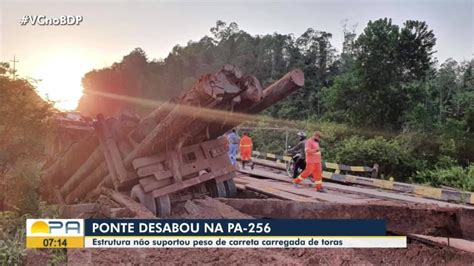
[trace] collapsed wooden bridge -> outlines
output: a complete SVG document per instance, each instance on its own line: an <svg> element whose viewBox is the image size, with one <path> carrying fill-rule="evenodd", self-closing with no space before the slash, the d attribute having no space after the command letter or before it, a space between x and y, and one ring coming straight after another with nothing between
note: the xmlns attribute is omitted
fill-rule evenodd
<svg viewBox="0 0 474 266"><path fill-rule="evenodd" d="M133 198L145 206L157 216L168 216L171 210L171 203L174 197L182 197L191 193L207 193L214 197L235 197L236 189L233 179L235 171L227 155L226 140L219 137L229 130L289 95L304 85L304 73L298 69L293 70L265 89L254 76L244 74L234 65L225 65L215 73L204 75L187 91L180 96L161 105L142 119L129 115L122 115L118 118L108 118L98 115L94 121L92 130L85 130L81 136L67 148L56 151L56 160L46 165L42 177L45 187L50 188L47 194L55 196L57 202L70 204L85 198L100 195L103 188L112 188L117 191L127 192Z"/></svg>

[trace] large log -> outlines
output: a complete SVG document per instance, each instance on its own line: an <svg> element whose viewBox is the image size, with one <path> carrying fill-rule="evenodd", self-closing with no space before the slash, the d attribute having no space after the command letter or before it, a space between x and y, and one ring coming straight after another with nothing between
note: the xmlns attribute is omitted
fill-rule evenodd
<svg viewBox="0 0 474 266"><path fill-rule="evenodd" d="M255 114L260 112L264 110L277 102L282 100L295 91L304 85L304 74L302 70L298 69L293 69L288 73L280 79L268 87L263 91L263 100L257 103L248 110L247 113ZM241 107L242 109L246 109L245 107Z"/></svg>
<svg viewBox="0 0 474 266"><path fill-rule="evenodd" d="M75 200L80 198L84 196L95 188L105 179L108 172L108 168L106 162L103 161L98 167L81 182L79 186L78 186L67 195L65 199L66 203L70 204L74 202Z"/></svg>
<svg viewBox="0 0 474 266"><path fill-rule="evenodd" d="M128 169L132 167L131 163L136 158L143 157L152 153L152 151L162 148L167 144L172 145L172 139L176 139L184 132L192 134L187 128L193 120L199 117L203 117L207 108L214 108L224 101L230 101L243 92L240 85L240 81L242 74L239 69L231 65L226 65L217 73L205 75L198 80L191 89L180 97L178 105L166 116L124 160L125 165Z"/></svg>
<svg viewBox="0 0 474 266"><path fill-rule="evenodd" d="M154 151L158 152L166 146L173 148L172 145L168 145L168 143L176 143L176 146L185 146L201 142L210 139L211 132L209 126L213 123L224 123L225 118L228 114L233 112L234 106L238 104L241 105L252 106L262 100L263 94L262 86L256 77L249 75L244 75L235 83L240 89L241 93L237 96L233 98L229 97L225 98L216 104L214 103L210 106L203 108L191 108L191 113L187 116L192 116L190 121L183 132L177 130L177 134L174 134L169 137L165 143L162 139L158 139L153 145ZM204 138L200 138L199 135L204 135Z"/></svg>
<svg viewBox="0 0 474 266"><path fill-rule="evenodd" d="M113 132L114 137L115 137L121 140L127 139L131 131L136 130L136 129L140 122L140 118L134 114L133 114L129 112L124 112L124 113L120 115L119 119L116 119L109 121L109 126Z"/></svg>
<svg viewBox="0 0 474 266"><path fill-rule="evenodd" d="M94 151L89 157L71 177L67 181L61 188L60 191L63 196L65 196L82 182L82 180L86 177L95 169L96 169L99 164L104 161L104 155L99 146Z"/></svg>
<svg viewBox="0 0 474 266"><path fill-rule="evenodd" d="M184 146L220 136L229 129L248 119L249 115L243 117L241 113L252 114L259 112L285 97L303 85L304 77L302 70L293 70L263 91L256 77L250 76L243 76L239 69L231 65L225 65L221 70L215 73L202 76L191 89L184 93L181 97L168 101L145 117L139 120L135 117L129 117L125 119L105 121L99 117L96 129L95 143L89 142L77 146L96 146L99 141L105 162L101 162L109 169L105 178L98 181L114 184L115 189L124 188L125 184L129 185L136 181L126 169L132 170L132 161L136 158L146 156L154 152L176 149L178 143ZM65 183L68 177L72 176L62 190L62 194L66 194L79 184L82 188L80 179L88 174L89 184L94 162L90 161L86 162L81 169L77 169L88 156L85 156L81 163L71 169L69 173L61 173ZM68 160L72 155L67 155L59 164L64 168L71 168ZM140 143L134 147L129 144L129 136ZM80 151L73 151L74 156ZM74 150L81 150L76 146Z"/></svg>
<svg viewBox="0 0 474 266"><path fill-rule="evenodd" d="M126 140L118 140L117 143L118 148L120 152L121 157L124 158L131 152L133 151L133 146Z"/></svg>
<svg viewBox="0 0 474 266"><path fill-rule="evenodd" d="M136 142L139 143L155 128L157 124L167 116L176 105L178 100L177 98L174 98L164 103L144 117L140 121L138 125L130 134L131 138Z"/></svg>
<svg viewBox="0 0 474 266"><path fill-rule="evenodd" d="M263 90L263 95L262 100L256 102L251 105L246 101L242 101L235 106L232 113L229 113L225 118L226 122L217 122L210 125L211 138L216 138L233 128L246 121L253 118L251 115L259 113L272 105L280 101L304 85L304 74L302 70L298 69L293 69L278 80Z"/></svg>
<svg viewBox="0 0 474 266"><path fill-rule="evenodd" d="M96 148L98 144L98 140L96 134L91 133L79 141L71 145L69 149L65 153L63 156L59 157L57 161L44 171L41 179L52 187L60 187L66 182L69 177L74 174L79 167L83 164L90 155Z"/></svg>
<svg viewBox="0 0 474 266"><path fill-rule="evenodd" d="M119 149L117 143L117 137L114 137L109 126L109 122L107 124L102 115L98 115L97 120L98 128L100 136L103 137L104 143L103 145L106 149L110 156L111 162L110 166L114 168L118 179L119 183L125 182L128 178L128 174L124 166Z"/></svg>
<svg viewBox="0 0 474 266"><path fill-rule="evenodd" d="M240 97L241 97L241 101L237 103L243 106L252 106L257 103L261 101L263 98L263 90L262 86L259 81L255 76L247 75L245 75L241 80L241 86L245 87L246 89L245 90Z"/></svg>
<svg viewBox="0 0 474 266"><path fill-rule="evenodd" d="M118 189L119 185L119 181L115 167L110 153L107 147L107 145L105 137L101 129L99 124L96 129L99 140L100 147L103 152L105 160L106 165L108 169L108 173L109 173L106 179L110 179L110 181L115 189Z"/></svg>
<svg viewBox="0 0 474 266"><path fill-rule="evenodd" d="M227 117L233 114L235 106L238 105L252 106L262 100L263 94L263 90L261 85L257 78L253 76L247 75L242 77L239 84L243 92L242 94L232 99L232 102L228 101L224 101L222 102L212 110L206 110L203 115L192 122L186 129L186 131L183 135L187 138L183 142L187 145L195 144L207 140L211 139L211 134L215 134L211 125L215 124L224 125L227 121Z"/></svg>

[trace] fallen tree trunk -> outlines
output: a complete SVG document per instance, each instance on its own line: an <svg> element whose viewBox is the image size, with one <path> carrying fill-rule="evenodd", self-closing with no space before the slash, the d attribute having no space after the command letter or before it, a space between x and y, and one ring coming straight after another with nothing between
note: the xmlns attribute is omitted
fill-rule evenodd
<svg viewBox="0 0 474 266"><path fill-rule="evenodd" d="M100 147L103 152L105 160L106 165L108 169L108 176L105 178L110 180L110 182L115 189L118 189L119 185L119 181L111 155L107 147L106 140L101 130L97 130L99 141Z"/></svg>
<svg viewBox="0 0 474 266"><path fill-rule="evenodd" d="M75 143L66 151L64 155L57 160L54 164L44 171L41 179L52 187L61 187L67 180L70 176L74 174L79 167L83 164L90 155L96 148L98 144L98 140L95 134L92 133L85 137L81 140Z"/></svg>
<svg viewBox="0 0 474 266"><path fill-rule="evenodd" d="M192 134L184 134L187 138L185 142L186 145L190 145L211 139L211 134L213 134L212 127L209 125L216 124L224 124L227 122L227 118L232 115L235 104L243 104L249 106L251 106L262 100L263 90L260 83L256 77L247 75L242 78L240 82L240 86L243 92L242 94L232 99L232 102L228 101L222 102L218 106L211 110L207 110L202 116L191 123L189 127L186 128L188 132L195 132Z"/></svg>
<svg viewBox="0 0 474 266"><path fill-rule="evenodd" d="M169 114L176 105L178 100L177 98L174 98L164 103L150 113L146 116L141 119L136 129L133 130L130 134L131 138L138 143L142 141L165 117Z"/></svg>
<svg viewBox="0 0 474 266"><path fill-rule="evenodd" d="M192 132L196 132L193 138L193 141L190 141L186 144L192 144L215 138L226 132L223 128L228 124L232 122L228 121L234 119L236 106L245 106L248 108L261 101L263 96L263 90L261 85L257 78L253 76L248 75L241 78L241 85L244 89L243 93L234 99L232 103L222 108L222 111L214 111L214 114L209 115L205 125Z"/></svg>
<svg viewBox="0 0 474 266"><path fill-rule="evenodd" d="M263 91L263 100L257 103L253 106L246 112L253 114L258 113L264 110L277 102L282 100L295 91L304 85L304 74L302 70L298 69L293 69L280 79L268 87ZM245 109L245 106L240 108Z"/></svg>
<svg viewBox="0 0 474 266"><path fill-rule="evenodd" d="M98 146L94 151L84 163L77 170L67 181L60 189L61 194L64 196L71 191L81 183L85 177L86 177L95 169L96 169L99 164L104 161L104 156L102 150Z"/></svg>
<svg viewBox="0 0 474 266"><path fill-rule="evenodd" d="M130 169L133 159L140 157L146 156L168 144L172 145L171 138L175 139L180 137L184 133L193 134L193 132L187 132L191 122L197 118L205 117L206 113L206 108L214 108L224 101L230 101L243 92L239 82L242 75L239 69L231 65L225 65L221 70L216 73L206 75L200 78L189 91L182 95L179 100L179 104L166 116L124 160L125 166Z"/></svg>
<svg viewBox="0 0 474 266"><path fill-rule="evenodd" d="M66 203L70 204L74 202L75 200L80 198L84 196L91 191L101 183L105 178L108 173L108 168L106 162L103 161L96 169L81 182L79 186L74 189L67 195L65 199Z"/></svg>
<svg viewBox="0 0 474 266"><path fill-rule="evenodd" d="M129 115L123 119L109 119L105 120L99 116L93 141L82 141L71 148L62 159L47 172L46 179L54 181L59 185L65 184L61 189L61 194L68 195L68 201L84 196L88 189L82 190L83 185L91 190L99 184L112 183L116 190L128 188L138 181L134 173L127 171L132 169L132 161L139 157L147 156L152 153L176 149L178 144L185 146L218 137L229 129L248 119L232 112L238 111L252 114L262 110L285 97L304 84L304 74L299 70L293 70L263 91L257 78L249 75L243 76L239 69L231 65L225 65L222 69L215 73L202 76L192 87L180 97L170 100L140 120L135 116ZM104 154L100 157L96 152L90 156L94 148L101 150ZM101 169L108 168L107 172L101 172L98 176L99 162ZM77 166L72 162L74 158L77 162ZM100 148L95 147L100 142ZM74 188L79 185L82 189Z"/></svg>
<svg viewBox="0 0 474 266"><path fill-rule="evenodd" d="M264 110L279 101L280 101L304 85L304 73L299 69L293 69L278 80L263 90L262 100L256 102L249 106L248 102L243 101L235 106L234 112L229 114L226 118L226 123L214 123L210 126L211 138L216 138L233 128L246 121L256 119L251 114L256 114Z"/></svg>

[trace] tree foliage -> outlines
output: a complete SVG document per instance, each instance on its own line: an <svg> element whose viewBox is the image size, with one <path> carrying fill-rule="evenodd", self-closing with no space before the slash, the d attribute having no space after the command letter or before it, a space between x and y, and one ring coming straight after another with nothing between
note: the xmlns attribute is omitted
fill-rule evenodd
<svg viewBox="0 0 474 266"><path fill-rule="evenodd" d="M47 120L53 114L52 105L39 97L34 88L27 80L21 79L12 79L6 75L8 68L8 64L2 64L0 73L5 73L0 75L0 111L1 115L0 122L0 175L4 174L19 161L25 159L37 158L43 154L44 149L42 141L47 132Z"/></svg>
<svg viewBox="0 0 474 266"><path fill-rule="evenodd" d="M355 32L355 27L343 27L344 38L342 51L338 52L333 46L331 33L310 28L299 36L277 33L262 35L252 35L241 29L236 22L228 23L219 20L210 30L210 35L182 46L176 45L165 59L159 60L149 60L145 52L138 48L110 67L89 72L82 78L86 92L78 109L91 116L98 114L116 115L126 108L141 113L148 112L159 103L179 94L203 74L215 71L225 63L236 64L246 72L253 74L266 86L281 77L292 68L301 68L305 74L305 86L282 101L267 109L264 114L280 119L308 121L303 125L309 130L317 129L310 124L316 121L318 125L331 124L325 128L328 138L322 141L327 148L325 158L343 163L371 164L377 162L382 165L386 174L405 180L424 169L445 169L459 165L466 167L474 160L474 95L473 72L474 60L461 62L449 59L439 65L434 57L436 40L434 33L424 21L409 20L400 25L394 24L391 19L383 18L368 23L358 36ZM285 139L279 132L255 131L255 146L276 152L283 152ZM341 123L333 133L334 123ZM342 133L337 130L344 128Z"/></svg>
<svg viewBox="0 0 474 266"><path fill-rule="evenodd" d="M413 104L419 103L420 92L418 86L411 86L410 82L416 82L425 79L432 67L433 61L432 55L436 40L433 33L424 22L407 20L402 28L392 23L391 19L384 18L369 23L360 36L355 41L355 56L352 68L336 78L334 85L325 89L325 104L329 111L328 114L355 125L383 127L391 129L401 129L405 121L405 113L413 109Z"/></svg>
<svg viewBox="0 0 474 266"><path fill-rule="evenodd" d="M48 127L48 120L53 113L52 106L50 102L45 101L39 97L31 83L24 79L13 79L6 75L10 72L8 64L0 63L0 111L1 115L0 120L0 210L4 210L5 199L16 208L25 213L33 213L38 207L37 195L35 191L36 183L39 176L39 171L36 167L43 158L45 149L44 139L48 131L53 129Z"/></svg>
<svg viewBox="0 0 474 266"><path fill-rule="evenodd" d="M267 85L279 78L292 68L299 67L303 69L307 77L307 86L290 97L288 101L271 108L268 112L276 116L288 118L298 118L321 114L323 109L320 97L321 88L330 85L337 71L336 63L337 59L335 50L330 43L332 34L315 30L311 28L297 38L290 34L271 34L253 36L244 31L234 22L228 24L222 21L217 21L216 26L211 28L212 37L206 36L196 42L191 41L185 46L176 45L164 60L149 60L143 50L137 48L119 62L107 68L92 71L86 74L83 79L85 94L81 100L78 109L87 115L94 116L99 113L103 113L107 115L116 115L125 109L130 109L137 112L148 111L152 108L144 103L136 100L136 98L144 98L150 100L156 100L157 104L179 94L182 90L187 88L198 78L203 74L216 70L224 64L236 64L246 72L256 75L263 84Z"/></svg>

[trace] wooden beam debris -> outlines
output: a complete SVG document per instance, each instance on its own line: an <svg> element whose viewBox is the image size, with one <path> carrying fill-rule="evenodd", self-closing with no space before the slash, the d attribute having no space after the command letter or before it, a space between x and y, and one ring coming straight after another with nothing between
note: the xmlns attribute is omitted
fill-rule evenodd
<svg viewBox="0 0 474 266"><path fill-rule="evenodd" d="M124 206L128 208L135 213L137 217L151 219L157 219L157 217L142 205L137 202L136 202L129 197L119 192L104 188L102 193L110 197L115 201L123 206Z"/></svg>
<svg viewBox="0 0 474 266"><path fill-rule="evenodd" d="M71 203L87 196L94 198L105 184L111 184L115 190L129 191L132 186L152 181L154 188L160 189L161 193L174 193L173 189L182 190L184 185L176 185L177 182L186 185L194 185L195 180L180 180L195 172L184 173L181 178L177 167L183 163L181 146L184 152L187 147L217 138L231 128L245 121L249 117L233 116L238 113L255 114L281 100L304 84L304 73L296 68L264 90L255 76L245 74L235 65L224 65L220 70L200 77L191 88L178 97L171 99L141 119L129 113L124 119L105 118L101 115L97 115L97 120L94 124L94 131L72 146L50 167L43 172L43 180L58 188L66 203ZM139 167L132 165L135 159L151 156L158 153L172 154L173 150L176 154L169 180L157 180L165 174L157 174L154 167ZM221 178L209 173L198 179L204 182L205 177L210 179ZM164 168L161 172L169 171Z"/></svg>

